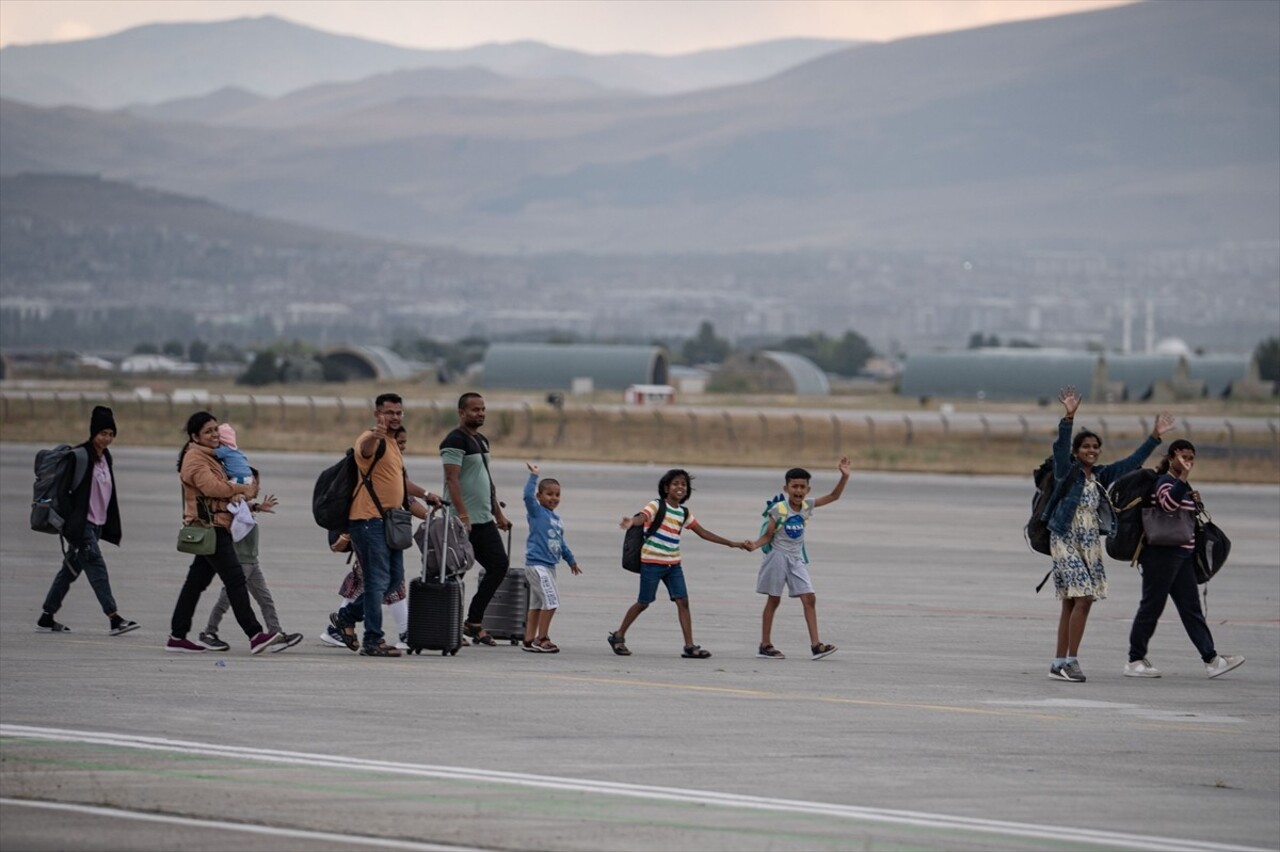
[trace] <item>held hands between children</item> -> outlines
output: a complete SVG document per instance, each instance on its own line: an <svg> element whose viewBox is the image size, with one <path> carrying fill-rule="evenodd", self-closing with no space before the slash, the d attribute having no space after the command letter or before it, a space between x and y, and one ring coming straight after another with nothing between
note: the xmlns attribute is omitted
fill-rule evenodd
<svg viewBox="0 0 1280 852"><path fill-rule="evenodd" d="M750 540L745 540L734 542L712 533L705 532L699 526L691 530L697 535L705 540L724 545L731 548L744 550L749 552L754 549L754 543ZM619 526L623 531L633 526L644 526L646 522L643 514L637 514L633 516L623 516L620 521Z"/></svg>

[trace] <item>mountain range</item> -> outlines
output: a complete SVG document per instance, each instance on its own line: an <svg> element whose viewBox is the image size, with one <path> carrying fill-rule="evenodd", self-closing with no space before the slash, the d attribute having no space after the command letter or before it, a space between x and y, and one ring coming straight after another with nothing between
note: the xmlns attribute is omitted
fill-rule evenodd
<svg viewBox="0 0 1280 852"><path fill-rule="evenodd" d="M148 25L93 39L34 45L13 45L0 49L0 96L43 106L82 106L107 109L197 97L225 88L242 89L262 97L275 97L320 83L349 82L380 74L424 68L483 68L505 76L536 79L565 78L608 88L658 94L686 91L759 79L852 43L840 40L795 38L668 56L635 53L589 54L529 41L439 50L407 48L314 29L272 16L207 23L168 23Z"/></svg>
<svg viewBox="0 0 1280 852"><path fill-rule="evenodd" d="M837 50L762 80L671 95L640 96L603 77L581 81L516 79L497 69L400 71L273 96L227 89L204 100L132 112L0 102L0 172L82 172L211 199L229 207L330 229L404 241L492 252L731 252L826 247L1152 248L1237 241L1276 241L1280 221L1280 3L1221 0L1211 3L1150 3Z"/></svg>

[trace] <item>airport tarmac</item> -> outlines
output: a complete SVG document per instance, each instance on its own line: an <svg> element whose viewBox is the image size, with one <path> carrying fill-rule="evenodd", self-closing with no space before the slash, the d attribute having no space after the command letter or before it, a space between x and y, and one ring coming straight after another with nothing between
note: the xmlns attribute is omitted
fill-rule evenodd
<svg viewBox="0 0 1280 852"><path fill-rule="evenodd" d="M296 648L253 658L232 617L221 626L231 652L180 656L162 650L187 561L172 546L180 521L175 447L115 452L124 545L104 548L121 614L142 623L139 631L113 638L86 579L75 582L58 617L74 632L55 636L32 630L58 562L57 539L28 531L32 445L0 444L0 846L4 849L600 849L1277 849L1280 845L1280 487L1204 485L1202 496L1234 544L1230 562L1208 588L1208 619L1221 652L1246 655L1244 667L1211 681L1170 605L1148 653L1165 676L1143 681L1121 677L1140 581L1134 568L1109 560L1110 597L1095 605L1080 657L1087 684L1048 680L1058 609L1050 589L1034 594L1049 560L1028 550L1020 532L1032 498L1030 478L853 474L843 500L815 512L807 537L823 639L841 650L811 662L799 602L783 600L773 635L786 660L756 658L762 597L753 592L760 557L686 537L683 547L696 641L714 653L710 660L683 660L674 606L662 598L627 632L633 657L615 657L604 641L635 597L637 578L619 568L619 520L649 499L664 468L554 462L543 467L564 486L560 512L584 575L558 571L562 603L551 632L561 654L528 654L509 644L395 659L367 659L317 643L347 567L309 517L311 487L328 456L247 452L282 507L262 519L262 564L286 629L308 634ZM781 470L701 469L678 459L696 475L690 508L704 526L733 540L756 536L764 500L781 490ZM492 466L523 554L522 460L504 456ZM410 478L439 491L439 460L429 454L409 457ZM814 496L826 493L836 480L835 460L814 474ZM217 592L216 580L198 608L197 631Z"/></svg>

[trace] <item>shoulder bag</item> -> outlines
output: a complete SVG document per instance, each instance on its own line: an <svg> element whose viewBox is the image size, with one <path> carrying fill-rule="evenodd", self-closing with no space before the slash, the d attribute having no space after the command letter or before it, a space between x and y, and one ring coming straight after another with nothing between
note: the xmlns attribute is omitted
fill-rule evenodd
<svg viewBox="0 0 1280 852"><path fill-rule="evenodd" d="M216 528L210 525L191 524L183 526L179 531L176 547L177 551L197 556L211 556L216 550ZM201 498L196 498L198 514L204 516L209 514Z"/></svg>
<svg viewBox="0 0 1280 852"><path fill-rule="evenodd" d="M1144 507L1141 514L1143 528L1147 544L1153 546L1182 546L1192 541L1195 534L1195 517L1192 512L1180 509L1171 513L1157 507Z"/></svg>
<svg viewBox="0 0 1280 852"><path fill-rule="evenodd" d="M384 509L371 482L371 473L381 457L380 452L370 466L369 472L361 477L383 521L385 541L389 549L401 551L408 549L413 543L412 515L407 509L400 507Z"/></svg>

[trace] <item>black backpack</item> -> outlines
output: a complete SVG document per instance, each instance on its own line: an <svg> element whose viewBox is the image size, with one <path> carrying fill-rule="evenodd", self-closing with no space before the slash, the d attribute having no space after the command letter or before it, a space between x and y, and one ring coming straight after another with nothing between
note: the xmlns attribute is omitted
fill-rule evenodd
<svg viewBox="0 0 1280 852"><path fill-rule="evenodd" d="M88 452L85 447L62 444L55 447L38 451L34 460L34 480L30 522L31 530L61 536L67 519L71 511L71 495L79 487L88 471L89 465Z"/></svg>
<svg viewBox="0 0 1280 852"><path fill-rule="evenodd" d="M362 483L354 456L354 449L349 448L340 461L321 472L315 483L312 500L313 518L319 526L331 532L340 533L347 531L351 506L355 493ZM385 453L385 443L380 443L374 459L375 463Z"/></svg>
<svg viewBox="0 0 1280 852"><path fill-rule="evenodd" d="M651 524L646 527L632 525L627 529L624 535L621 564L624 569L632 573L641 573L641 551L645 541L653 535L660 528L666 513L666 498L658 498L658 509Z"/></svg>
<svg viewBox="0 0 1280 852"><path fill-rule="evenodd" d="M1113 482L1108 491L1108 496L1115 511L1117 524L1116 534L1107 538L1105 548L1108 555L1115 559L1129 563L1135 562L1143 540L1142 508L1152 505L1152 495L1158 475L1154 469L1142 468L1125 475Z"/></svg>
<svg viewBox="0 0 1280 852"><path fill-rule="evenodd" d="M1052 500L1056 501L1071 486L1080 469L1074 466L1071 473L1063 482L1059 492L1055 496L1054 481L1054 463L1051 455L1032 473L1036 489L1032 498L1032 513L1024 529L1025 538L1033 551L1046 555L1050 555L1050 534L1046 510Z"/></svg>

